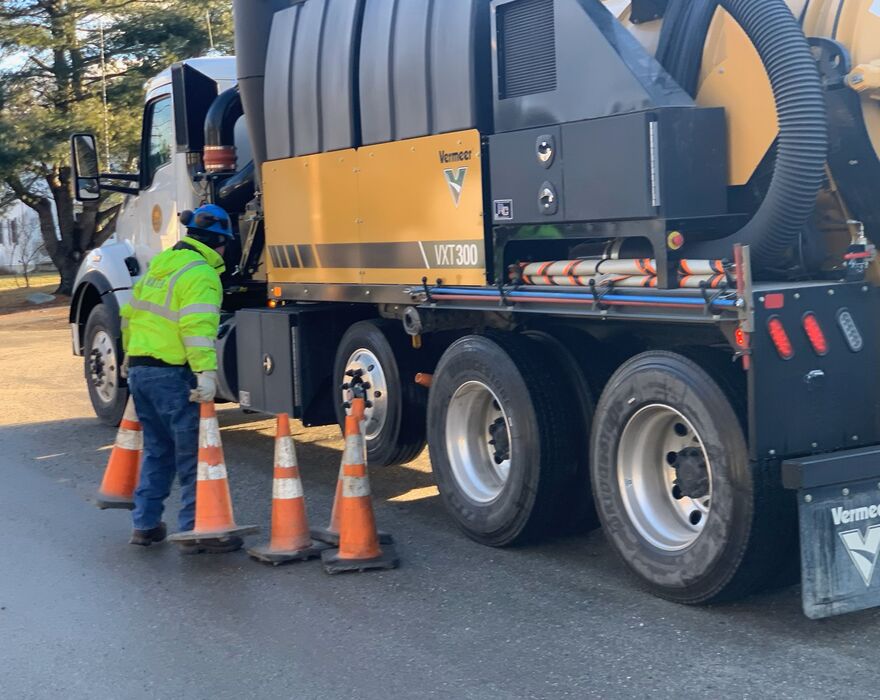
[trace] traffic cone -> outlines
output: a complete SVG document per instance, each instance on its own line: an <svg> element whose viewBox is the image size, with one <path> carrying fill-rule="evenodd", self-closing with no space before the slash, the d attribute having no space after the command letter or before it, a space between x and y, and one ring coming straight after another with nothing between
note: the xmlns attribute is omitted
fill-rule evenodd
<svg viewBox="0 0 880 700"><path fill-rule="evenodd" d="M333 505L331 512L330 523L325 527L311 528L311 537L316 541L337 547L339 546L339 519L344 477L343 471L345 463L345 455L344 453L340 466ZM365 402L362 401L356 404L352 401L352 411L357 410L361 412L357 415L359 427L363 424L364 418ZM393 544L393 538L390 534L379 531L379 540L381 544ZM364 446L363 459L366 463L366 446Z"/></svg>
<svg viewBox="0 0 880 700"><path fill-rule="evenodd" d="M248 554L255 559L276 565L293 560L307 560L318 556L328 546L313 542L309 531L304 497L296 455L294 441L290 434L289 415L279 413L277 420L274 467L271 534L269 545L247 549Z"/></svg>
<svg viewBox="0 0 880 700"><path fill-rule="evenodd" d="M199 433L198 468L197 475L195 528L191 531L177 533L169 537L169 541L181 543L190 542L212 544L227 542L234 535L247 535L259 531L259 526L237 526L234 521L233 511L215 406L213 402L200 404L201 415Z"/></svg>
<svg viewBox="0 0 880 700"><path fill-rule="evenodd" d="M339 511L339 548L326 550L321 554L326 573L333 574L346 571L395 568L399 561L393 546L389 544L381 547L372 506L370 486L364 457L365 449L363 437L361 433L359 416L363 415L363 399L355 398L352 403L352 413L346 417L345 430L346 443L342 471L342 490Z"/></svg>
<svg viewBox="0 0 880 700"><path fill-rule="evenodd" d="M141 455L143 448L143 438L142 429L134 405L133 398L129 397L117 434L96 500L97 507L101 509L125 509L132 510L134 506L133 497L139 479Z"/></svg>

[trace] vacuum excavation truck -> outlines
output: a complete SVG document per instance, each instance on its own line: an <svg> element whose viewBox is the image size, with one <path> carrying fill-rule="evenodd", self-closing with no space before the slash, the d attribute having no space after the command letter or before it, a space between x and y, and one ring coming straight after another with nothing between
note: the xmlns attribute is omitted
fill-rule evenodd
<svg viewBox="0 0 880 700"><path fill-rule="evenodd" d="M805 613L821 617L880 604L880 347L880 300L873 246L880 238L880 2L866 0L235 0L236 58L201 58L176 64L148 84L139 172L102 173L91 134L72 137L78 198L96 199L104 189L127 195L116 241L86 254L69 311L74 351L82 356L94 409L107 424L119 422L125 402L117 312L155 253L179 240L178 212L209 202L227 208L235 221L237 244L227 250L224 313L217 344L222 398L254 411L292 414L308 426L340 422L346 373L359 369L369 387L365 432L371 466L406 463L428 446L436 484L450 516L470 538L490 546L505 546L599 524L628 568L656 594L688 605L728 600L793 580L800 562Z"/></svg>

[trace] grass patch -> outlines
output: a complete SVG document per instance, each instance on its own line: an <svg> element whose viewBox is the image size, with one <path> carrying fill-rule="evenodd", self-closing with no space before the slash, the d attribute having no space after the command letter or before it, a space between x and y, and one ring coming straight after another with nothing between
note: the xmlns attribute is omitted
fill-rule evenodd
<svg viewBox="0 0 880 700"><path fill-rule="evenodd" d="M51 273L38 273L30 275L30 287L25 287L23 277L4 274L0 275L0 314L5 314L17 311L66 305L69 301L69 297L57 296L55 301L44 304L33 304L27 301L27 297L35 293L53 294L60 281L59 275L54 272Z"/></svg>

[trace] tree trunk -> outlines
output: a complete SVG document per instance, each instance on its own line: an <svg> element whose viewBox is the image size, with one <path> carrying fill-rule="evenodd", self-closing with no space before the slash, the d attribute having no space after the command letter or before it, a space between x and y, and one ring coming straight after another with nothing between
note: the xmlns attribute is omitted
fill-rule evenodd
<svg viewBox="0 0 880 700"><path fill-rule="evenodd" d="M77 225L72 199L69 187L69 168L63 167L46 177L46 181L52 193L59 233L60 235L59 256L52 259L61 276L61 280L56 294L71 296L76 275L80 262L85 251L80 245L80 241L83 237Z"/></svg>
<svg viewBox="0 0 880 700"><path fill-rule="evenodd" d="M58 287L54 293L60 295L71 296L75 280L79 267L79 262L68 258L64 258L59 266L56 262L60 275L61 279Z"/></svg>

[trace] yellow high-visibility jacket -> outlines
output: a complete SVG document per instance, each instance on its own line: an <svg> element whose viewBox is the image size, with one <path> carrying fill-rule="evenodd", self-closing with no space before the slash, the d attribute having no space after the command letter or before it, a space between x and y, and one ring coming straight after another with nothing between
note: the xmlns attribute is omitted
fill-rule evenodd
<svg viewBox="0 0 880 700"><path fill-rule="evenodd" d="M213 249L190 237L185 237L180 244L159 254L151 261L148 271L134 287L132 300L121 309L123 345L125 354L132 357L151 357L173 365L188 365L195 372L217 370L217 361L215 347L219 325L222 294L220 275L225 269L222 257Z"/></svg>

